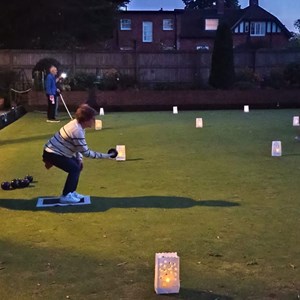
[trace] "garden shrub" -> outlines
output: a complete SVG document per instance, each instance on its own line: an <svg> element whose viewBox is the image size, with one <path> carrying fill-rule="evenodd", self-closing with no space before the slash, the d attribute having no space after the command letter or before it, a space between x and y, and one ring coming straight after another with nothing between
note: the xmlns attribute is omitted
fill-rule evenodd
<svg viewBox="0 0 300 300"><path fill-rule="evenodd" d="M137 83L135 77L131 75L125 74L120 74L119 80L118 84L121 89L124 89L133 88L137 86Z"/></svg>
<svg viewBox="0 0 300 300"><path fill-rule="evenodd" d="M9 107L10 105L10 101L9 97L10 93L10 88L14 86L14 85L19 79L18 73L14 71L7 69L0 69L0 98L4 98L4 105L5 107Z"/></svg>
<svg viewBox="0 0 300 300"><path fill-rule="evenodd" d="M97 79L96 75L92 74L93 73L77 72L73 77L69 79L69 84L71 88L71 90L87 90L97 85Z"/></svg>
<svg viewBox="0 0 300 300"><path fill-rule="evenodd" d="M284 78L288 81L289 85L294 86L300 86L300 63L298 63L294 62L287 65L284 71Z"/></svg>
<svg viewBox="0 0 300 300"><path fill-rule="evenodd" d="M239 90L249 90L257 88L257 84L254 83L249 81L239 81L235 83L234 87Z"/></svg>
<svg viewBox="0 0 300 300"><path fill-rule="evenodd" d="M248 82L255 84L258 84L261 80L260 76L253 71L253 70L249 68L247 68L240 70L236 75L237 81Z"/></svg>
<svg viewBox="0 0 300 300"><path fill-rule="evenodd" d="M279 69L275 69L277 70L272 70L269 75L264 77L262 82L261 83L261 87L270 87L276 89L278 89L286 87L286 80L285 80L283 71Z"/></svg>

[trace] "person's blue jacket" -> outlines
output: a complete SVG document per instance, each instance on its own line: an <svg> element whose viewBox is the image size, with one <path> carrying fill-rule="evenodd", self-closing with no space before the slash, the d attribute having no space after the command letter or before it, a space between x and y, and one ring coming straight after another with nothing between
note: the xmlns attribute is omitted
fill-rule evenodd
<svg viewBox="0 0 300 300"><path fill-rule="evenodd" d="M56 77L50 73L49 73L46 78L45 86L46 90L46 94L49 95L51 95L56 96L57 92L56 79Z"/></svg>

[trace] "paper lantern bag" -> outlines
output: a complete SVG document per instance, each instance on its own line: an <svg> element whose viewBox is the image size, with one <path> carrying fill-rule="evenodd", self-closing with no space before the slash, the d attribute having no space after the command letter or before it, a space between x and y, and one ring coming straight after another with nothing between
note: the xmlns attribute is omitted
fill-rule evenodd
<svg viewBox="0 0 300 300"><path fill-rule="evenodd" d="M171 252L169 253L156 253L155 258L155 276L154 289L157 294L166 294L179 293L180 287L180 279L179 277L180 273L179 262L179 258L176 252Z"/></svg>

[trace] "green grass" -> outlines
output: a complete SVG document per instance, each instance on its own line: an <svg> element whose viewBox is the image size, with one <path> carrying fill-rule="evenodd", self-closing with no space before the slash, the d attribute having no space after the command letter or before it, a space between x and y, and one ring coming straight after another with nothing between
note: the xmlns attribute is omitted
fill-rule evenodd
<svg viewBox="0 0 300 300"><path fill-rule="evenodd" d="M118 113L108 114L103 117L104 131L87 130L87 142L92 149L104 152L117 144L126 144L127 162L85 160L78 191L92 196L92 206L55 208L43 210L34 207L39 196L60 195L66 174L55 168L46 171L41 160L43 145L68 119L59 124L45 123L45 116L37 113L29 113L19 120L0 131L1 181L30 174L35 178L34 188L0 192L0 299L112 299L134 300L167 299L296 299L300 293L300 253L299 249L300 207L299 191L300 144L294 141L296 130L292 126L292 117L299 113L294 110L257 110L246 114L240 111L207 111L181 112L176 116L170 112ZM179 295L161 296L155 294L153 288L155 252L177 251L181 259L181 291ZM283 157L271 157L271 140L282 140ZM203 117L204 129L195 129L195 117Z"/></svg>

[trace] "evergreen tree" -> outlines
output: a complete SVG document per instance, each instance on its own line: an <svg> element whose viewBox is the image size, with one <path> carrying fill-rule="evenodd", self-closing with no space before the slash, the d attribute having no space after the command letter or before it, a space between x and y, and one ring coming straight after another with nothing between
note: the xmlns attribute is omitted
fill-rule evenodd
<svg viewBox="0 0 300 300"><path fill-rule="evenodd" d="M185 9L201 9L212 8L216 7L216 1L218 0L183 0L183 1L185 5ZM240 0L223 0L225 5L224 4L225 8L233 8L238 9L240 8L239 1Z"/></svg>
<svg viewBox="0 0 300 300"><path fill-rule="evenodd" d="M41 49L52 48L60 48L65 49L74 46L87 43L91 43L106 39L112 36L115 15L120 6L129 2L129 0L52 0L48 1L32 0L11 0L7 1L1 1L0 6L0 48L14 48L18 49L31 48L37 48Z"/></svg>
<svg viewBox="0 0 300 300"><path fill-rule="evenodd" d="M294 22L294 26L298 31L300 34L300 19L298 19Z"/></svg>
<svg viewBox="0 0 300 300"><path fill-rule="evenodd" d="M230 27L225 23L221 23L217 29L212 56L211 71L209 81L210 85L216 88L226 89L231 88L233 84L235 79L234 62L233 51L233 46L232 33Z"/></svg>

